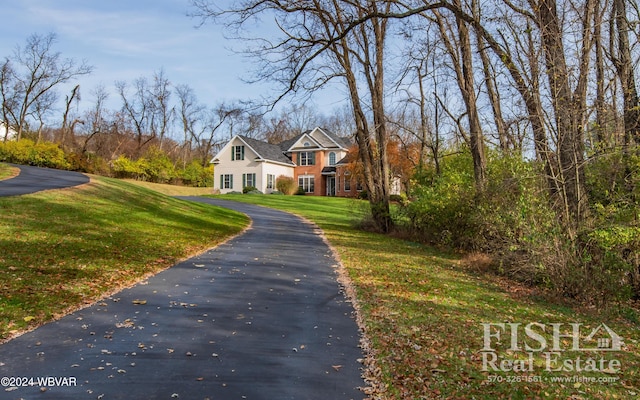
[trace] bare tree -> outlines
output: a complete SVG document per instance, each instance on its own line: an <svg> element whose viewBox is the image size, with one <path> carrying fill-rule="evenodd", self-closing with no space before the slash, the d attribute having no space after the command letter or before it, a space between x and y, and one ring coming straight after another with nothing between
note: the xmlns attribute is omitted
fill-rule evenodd
<svg viewBox="0 0 640 400"><path fill-rule="evenodd" d="M46 114L55 104L56 96L55 89L60 85L70 81L77 77L91 73L93 69L83 61L79 65L74 59L62 59L60 53L54 51L53 47L56 41L56 35L52 33L46 35L33 34L28 38L24 47L17 47L12 57L6 58L1 68L0 81L0 92L2 99L3 115L7 123L15 126L17 133L17 138L20 139L30 120Z"/></svg>
<svg viewBox="0 0 640 400"><path fill-rule="evenodd" d="M438 34L431 33L431 28L436 25L429 23L425 26L408 23L403 26L402 31L405 37L412 39L403 56L407 63L402 66L398 83L400 93L404 93L405 100L403 102L401 111L390 122L408 133L419 142L419 152L417 168L423 169L427 166L428 158L427 150L430 151L436 173L440 173L440 156L441 138L438 131L436 118L439 105L433 94L437 89L436 59L442 58L438 53Z"/></svg>
<svg viewBox="0 0 640 400"><path fill-rule="evenodd" d="M153 79L153 83L147 96L150 107L150 131L151 136L159 138L159 148L162 150L164 139L167 134L175 114L175 108L170 105L171 90L170 89L171 83L166 77L162 69L154 74Z"/></svg>
<svg viewBox="0 0 640 400"><path fill-rule="evenodd" d="M227 140L221 134L224 124L231 118L241 113L240 109L233 107L228 107L224 105L220 105L215 108L208 111L208 116L199 132L193 132L193 139L198 145L197 150L198 154L198 158L202 160L202 165L207 166L212 156L213 150L220 147Z"/></svg>
<svg viewBox="0 0 640 400"><path fill-rule="evenodd" d="M183 167L186 166L187 159L190 155L192 149L193 143L192 139L200 137L204 129L205 114L206 108L203 104L199 104L193 88L187 85L179 85L175 87L178 100L178 117L183 133L182 156Z"/></svg>
<svg viewBox="0 0 640 400"><path fill-rule="evenodd" d="M352 134L355 130L353 120L352 109L347 106L335 108L328 116L323 116L320 125L326 128L330 131L342 137L352 137Z"/></svg>
<svg viewBox="0 0 640 400"><path fill-rule="evenodd" d="M193 0L202 18L226 17L232 28L242 28L250 24L253 18L268 14L274 17L284 37L272 42L267 40L258 41L259 45L250 50L254 57L260 61L259 79L273 79L283 85L282 95L278 99L301 90L312 92L322 87L329 81L337 77L341 78L348 91L355 121L355 136L363 169L373 219L379 230L390 231L392 223L389 207L389 191L390 173L387 151L388 136L385 112L385 46L389 20L385 18L376 18L375 15L389 13L393 3L369 0L361 2L342 1L291 2L269 1L247 1L223 11L208 0ZM353 24L354 19L364 19L361 24Z"/></svg>
<svg viewBox="0 0 640 400"><path fill-rule="evenodd" d="M640 103L635 76L634 65L632 59L629 35L632 30L628 17L626 0L613 0L613 13L612 23L615 27L614 31L617 41L617 46L612 46L611 55L623 93L623 104L624 126L625 134L624 138L625 147L628 147L631 140L635 140L637 144L640 143Z"/></svg>
<svg viewBox="0 0 640 400"><path fill-rule="evenodd" d="M482 69L484 80L484 84L492 111L499 143L499 147L503 153L508 153L511 147L515 148L516 144L511 140L507 130L507 125L502 111L501 98L497 83L495 70L488 54L488 50L485 45L484 40L481 35L476 35L477 47L482 63Z"/></svg>
<svg viewBox="0 0 640 400"><path fill-rule="evenodd" d="M550 190L556 199L563 218L571 234L575 234L575 229L585 215L588 203L586 195L584 173L584 126L587 114L586 106L587 82L593 42L592 25L596 0L587 0L580 8L560 9L555 0L527 0L528 9L514 4L508 0L502 0L503 6L524 17L531 23L525 33L530 34L533 29L537 29L540 35L540 47L544 58L545 74L548 82L548 97L552 115L551 120L545 121L546 113L541 100L540 88L534 71L538 70L537 61L531 59L527 69L518 68L518 63L508 44L504 45L491 33L490 26L477 15L464 9L459 1L435 3L425 2L424 6L413 8L408 12L386 16L396 18L418 14L425 10L440 7L448 9L459 19L468 23L487 44L512 77L514 85L522 96L528 112L538 156L544 161ZM565 32L566 17L571 11L578 26L577 32L570 37ZM555 155L550 150L546 129L547 125L553 126ZM577 57L570 57L564 47L567 40L574 40ZM576 60L575 65L569 66L569 60ZM536 42L532 41L531 50ZM528 79L527 71L532 75Z"/></svg>
<svg viewBox="0 0 640 400"><path fill-rule="evenodd" d="M149 97L149 85L146 78L141 77L134 81L134 92L130 93L127 83L123 81L116 82L116 89L122 101L122 112L128 119L133 128L136 142L136 155L141 155L143 147L152 140L155 139L151 125L153 111L151 101Z"/></svg>
<svg viewBox="0 0 640 400"><path fill-rule="evenodd" d="M92 109L85 112L84 116L85 124L85 133L83 136L83 142L80 151L82 155L86 154L89 148L90 143L95 137L108 131L109 123L106 114L105 103L108 98L108 94L103 86L98 86L92 91L95 98L95 103ZM101 146L97 145L96 148L96 153L101 154Z"/></svg>
<svg viewBox="0 0 640 400"><path fill-rule="evenodd" d="M69 123L71 108L71 106L74 101L80 101L80 85L76 85L72 90L70 95L65 96L65 106L63 116L62 125L60 131L60 136L59 141L62 146L66 147L67 136L73 131L73 127L78 123L81 123L81 120L77 118L70 122Z"/></svg>
<svg viewBox="0 0 640 400"><path fill-rule="evenodd" d="M468 123L469 135L463 135L468 141L473 160L475 185L478 191L482 192L485 184L486 176L486 164L485 147L478 109L475 82L470 32L467 23L460 17L455 17L455 30L450 22L437 10L432 11L436 17L436 21L439 27L440 35L451 61L456 75L456 80L465 105L465 112ZM475 0L471 2L471 12L475 14L477 6ZM453 0L454 7L462 8L461 0Z"/></svg>

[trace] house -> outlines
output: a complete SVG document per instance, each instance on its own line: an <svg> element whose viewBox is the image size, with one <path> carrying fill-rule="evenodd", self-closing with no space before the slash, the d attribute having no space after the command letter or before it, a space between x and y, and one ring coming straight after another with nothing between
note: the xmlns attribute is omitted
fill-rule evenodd
<svg viewBox="0 0 640 400"><path fill-rule="evenodd" d="M233 137L216 155L211 162L215 165L214 174L214 189L218 189L221 193L240 192L245 187L253 186L264 193L276 192L276 179L282 175L294 178L305 193L320 196L335 196L339 191L344 192L344 185L337 179L339 162L345 158L351 145L348 141L324 129L317 127L279 144L271 144L239 135Z"/></svg>

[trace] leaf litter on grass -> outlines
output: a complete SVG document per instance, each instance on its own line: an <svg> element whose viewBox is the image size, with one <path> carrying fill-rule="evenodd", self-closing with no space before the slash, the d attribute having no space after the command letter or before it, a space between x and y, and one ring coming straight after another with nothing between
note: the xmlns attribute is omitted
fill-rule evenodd
<svg viewBox="0 0 640 400"><path fill-rule="evenodd" d="M610 315L602 310L583 310L578 307L548 300L537 291L508 280L467 268L459 255L444 253L419 244L354 229L354 210L363 211L361 206L354 207L354 200L303 196L236 196L220 196L226 199L255 203L296 213L314 221L321 228L344 265L357 302L358 318L364 334L362 346L367 356L362 360L366 367L365 379L371 385L363 391L373 399L430 399L435 398L474 399L557 399L623 399L638 395L640 359L637 343L638 322ZM502 383L488 381L489 372L482 371L483 323L567 323L578 322L592 327L604 322L625 337L632 339L618 356L625 367L618 381L612 384L575 385L562 383L528 382ZM538 356L536 363L545 362ZM573 376L562 372L561 377Z"/></svg>

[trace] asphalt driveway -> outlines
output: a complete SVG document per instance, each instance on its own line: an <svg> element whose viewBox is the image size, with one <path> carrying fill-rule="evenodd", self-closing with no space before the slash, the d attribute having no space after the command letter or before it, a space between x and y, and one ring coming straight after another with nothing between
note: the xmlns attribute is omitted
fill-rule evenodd
<svg viewBox="0 0 640 400"><path fill-rule="evenodd" d="M18 165L8 164L20 168L20 174L16 177L6 180L0 180L0 196L13 196L33 193L44 190L65 188L79 185L90 182L87 176L77 172L35 167L31 166Z"/></svg>
<svg viewBox="0 0 640 400"><path fill-rule="evenodd" d="M185 261L141 283L0 346L0 399L362 399L365 395L357 388L365 384L361 377L359 334L351 305L344 297L336 280L334 257L314 228L291 214L255 206L204 198L184 198L228 207L248 214L253 222L251 229L226 243L199 256Z"/></svg>

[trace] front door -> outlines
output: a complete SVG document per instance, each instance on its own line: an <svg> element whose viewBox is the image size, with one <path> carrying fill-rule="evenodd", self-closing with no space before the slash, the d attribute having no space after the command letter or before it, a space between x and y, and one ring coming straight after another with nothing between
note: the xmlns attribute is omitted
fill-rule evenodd
<svg viewBox="0 0 640 400"><path fill-rule="evenodd" d="M328 176L326 180L326 186L327 184L326 191L326 195L329 196L335 196L336 194L335 176Z"/></svg>

